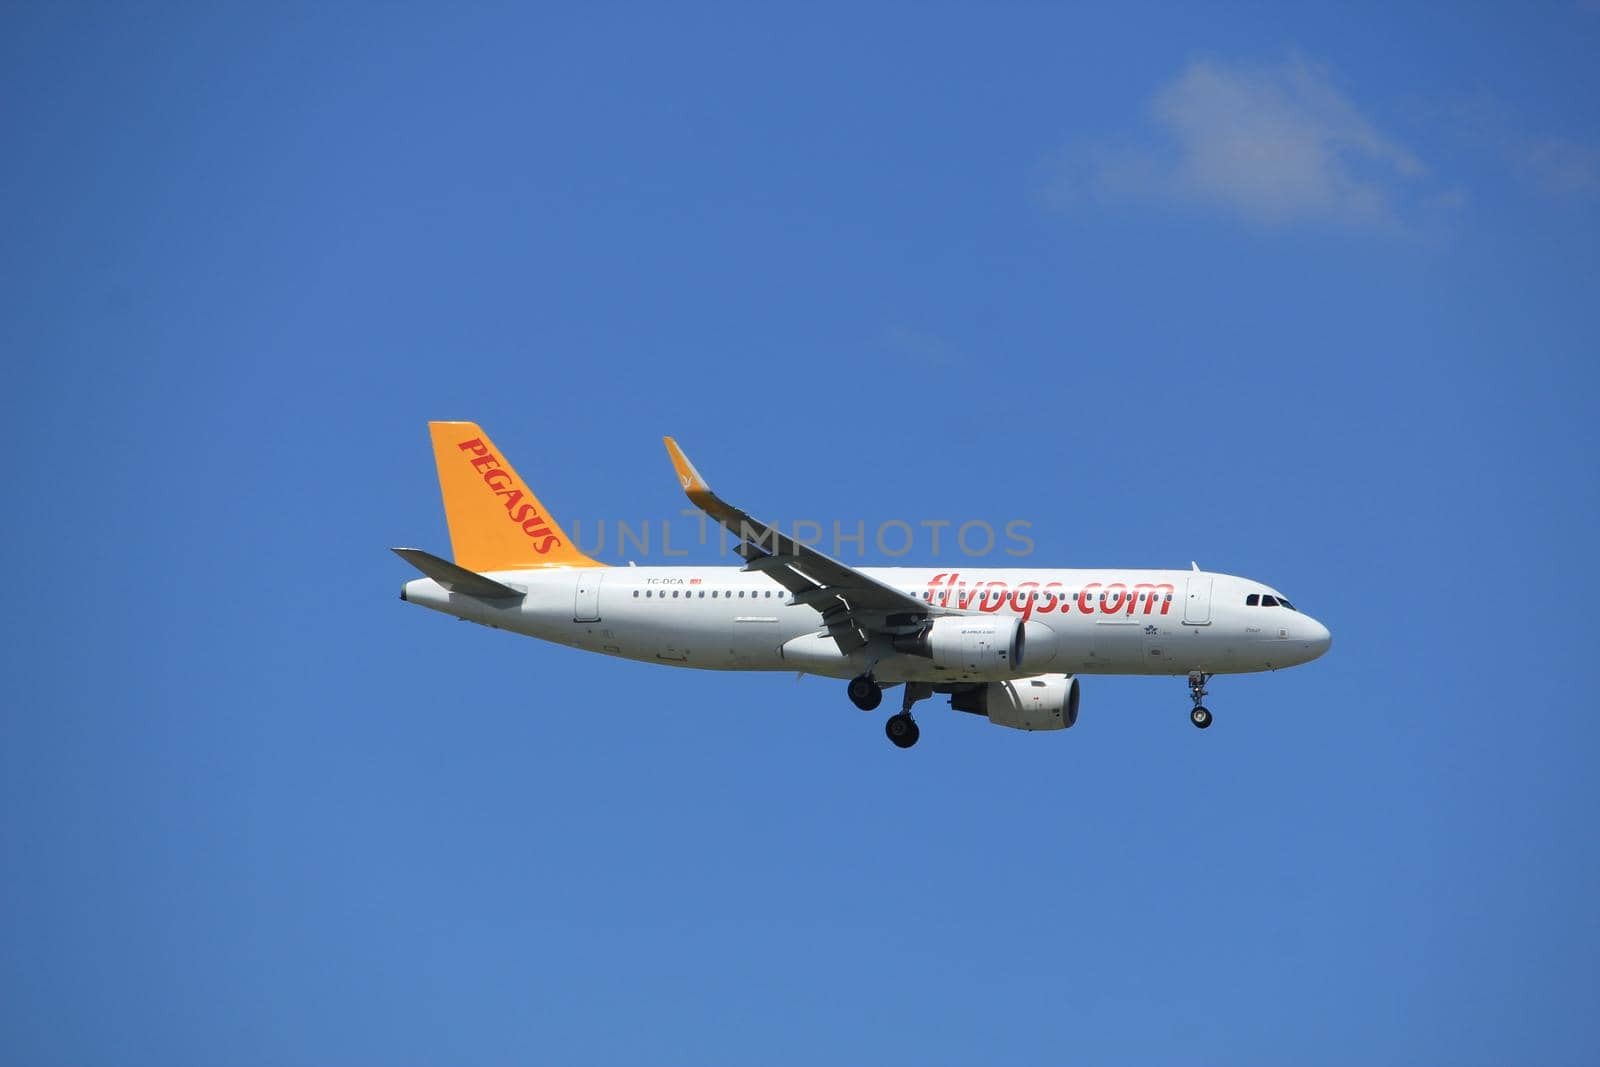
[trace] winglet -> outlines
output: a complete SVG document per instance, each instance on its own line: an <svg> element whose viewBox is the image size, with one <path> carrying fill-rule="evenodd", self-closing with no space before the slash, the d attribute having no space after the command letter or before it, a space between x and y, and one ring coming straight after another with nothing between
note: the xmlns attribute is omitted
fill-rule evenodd
<svg viewBox="0 0 1600 1067"><path fill-rule="evenodd" d="M682 487L691 500L699 506L704 507L708 499L715 499L708 485L671 435L663 439Z"/></svg>

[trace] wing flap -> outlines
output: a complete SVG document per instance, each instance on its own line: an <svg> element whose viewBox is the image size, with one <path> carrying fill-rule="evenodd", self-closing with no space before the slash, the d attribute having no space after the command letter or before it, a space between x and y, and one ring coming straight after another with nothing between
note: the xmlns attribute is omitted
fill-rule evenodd
<svg viewBox="0 0 1600 1067"><path fill-rule="evenodd" d="M870 632L893 632L904 627L889 620L944 614L968 614L957 610L931 605L883 583L783 533L780 529L762 522L717 496L671 436L663 438L680 482L689 500L740 539L736 550L746 560L745 571L763 571L792 593L791 605L810 605L822 612L825 626L845 653L865 645Z"/></svg>

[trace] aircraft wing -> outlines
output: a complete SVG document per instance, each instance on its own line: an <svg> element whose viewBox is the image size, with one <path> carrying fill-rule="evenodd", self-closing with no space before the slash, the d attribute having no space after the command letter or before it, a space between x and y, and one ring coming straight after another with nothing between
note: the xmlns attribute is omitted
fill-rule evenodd
<svg viewBox="0 0 1600 1067"><path fill-rule="evenodd" d="M848 653L865 645L872 634L916 633L930 616L971 613L933 605L885 584L783 533L778 527L766 524L717 496L670 435L664 441L684 491L695 505L740 539L736 550L746 561L744 571L763 571L792 593L791 605L810 605L822 613L824 624L843 652Z"/></svg>

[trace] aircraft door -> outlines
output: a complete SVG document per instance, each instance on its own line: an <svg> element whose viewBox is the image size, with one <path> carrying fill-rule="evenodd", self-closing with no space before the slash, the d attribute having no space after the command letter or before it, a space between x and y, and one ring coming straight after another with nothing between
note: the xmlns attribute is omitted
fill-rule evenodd
<svg viewBox="0 0 1600 1067"><path fill-rule="evenodd" d="M604 574L604 568L579 568L576 586L574 617L574 622L594 622L600 620L599 601L599 593Z"/></svg>
<svg viewBox="0 0 1600 1067"><path fill-rule="evenodd" d="M1213 582L1213 577L1193 573L1188 579L1187 594L1183 616L1183 623L1189 625L1206 625L1211 621L1211 606Z"/></svg>
<svg viewBox="0 0 1600 1067"><path fill-rule="evenodd" d="M739 616L733 621L729 653L731 662L736 665L768 667L781 664L782 658L779 649L783 642L778 617Z"/></svg>

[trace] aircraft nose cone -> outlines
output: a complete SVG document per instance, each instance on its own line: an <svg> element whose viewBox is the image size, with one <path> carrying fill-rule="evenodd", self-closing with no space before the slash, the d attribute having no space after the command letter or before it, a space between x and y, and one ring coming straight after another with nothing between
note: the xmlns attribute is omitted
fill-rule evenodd
<svg viewBox="0 0 1600 1067"><path fill-rule="evenodd" d="M1305 619L1308 631L1306 639L1314 658L1319 657L1327 652L1331 646L1331 633L1325 625L1308 617Z"/></svg>

